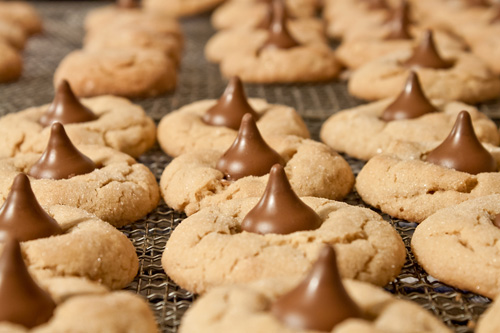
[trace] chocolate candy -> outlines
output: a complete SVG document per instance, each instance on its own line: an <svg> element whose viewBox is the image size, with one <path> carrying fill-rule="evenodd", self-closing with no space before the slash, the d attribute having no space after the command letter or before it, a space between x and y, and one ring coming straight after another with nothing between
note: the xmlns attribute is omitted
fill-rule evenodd
<svg viewBox="0 0 500 333"><path fill-rule="evenodd" d="M117 4L119 8L128 9L139 8L140 6L140 2L137 0L118 0L117 3Z"/></svg>
<svg viewBox="0 0 500 333"><path fill-rule="evenodd" d="M301 200L292 189L282 165L276 164L271 169L267 186L263 195L257 204L244 218L241 225L242 230L249 232L263 234L273 233L276 234L288 234L299 231L313 230L318 228L322 225L322 220L318 214Z"/></svg>
<svg viewBox="0 0 500 333"><path fill-rule="evenodd" d="M402 39L413 39L409 32L410 21L409 12L409 5L407 1L403 0L400 6L395 10L393 12L390 19L387 23L390 29L389 33L386 37L387 40Z"/></svg>
<svg viewBox="0 0 500 333"><path fill-rule="evenodd" d="M381 117L381 119L388 122L389 121L417 118L425 114L437 111L437 110L430 102L425 95L422 89L417 75L414 71L410 71L407 81L403 90L397 98L386 108Z"/></svg>
<svg viewBox="0 0 500 333"><path fill-rule="evenodd" d="M269 36L267 40L264 44L259 50L259 52L265 49L275 48L282 49L287 49L295 47L300 45L290 34L287 28L286 23L288 19L285 6L283 0L274 0L272 4L273 8L273 15L271 24L269 30Z"/></svg>
<svg viewBox="0 0 500 333"><path fill-rule="evenodd" d="M500 228L500 214L496 215L492 222L493 222L493 223L496 227Z"/></svg>
<svg viewBox="0 0 500 333"><path fill-rule="evenodd" d="M363 1L366 5L368 9L373 10L383 9L384 10L389 10L390 8L390 7L385 0L363 0Z"/></svg>
<svg viewBox="0 0 500 333"><path fill-rule="evenodd" d="M51 125L51 135L46 149L40 158L31 168L28 174L33 177L39 179L66 179L78 175L86 174L91 172L97 168L95 163L89 158L80 152L71 142L66 133L62 124L57 122Z"/></svg>
<svg viewBox="0 0 500 333"><path fill-rule="evenodd" d="M54 99L47 112L40 118L39 123L44 126L48 126L55 122L59 122L63 124L78 123L92 121L98 118L92 111L80 103L78 99L74 94L67 80L63 80L59 85Z"/></svg>
<svg viewBox="0 0 500 333"><path fill-rule="evenodd" d="M414 51L412 56L408 60L404 62L404 65L408 67L418 67L438 69L446 69L452 67L452 63L446 61L441 58L436 48L433 37L433 34L431 30L427 30L424 34L423 38L418 47Z"/></svg>
<svg viewBox="0 0 500 333"><path fill-rule="evenodd" d="M467 6L472 7L490 7L490 4L485 0L465 0Z"/></svg>
<svg viewBox="0 0 500 333"><path fill-rule="evenodd" d="M224 154L217 163L216 168L224 173L226 179L232 181L248 176L262 176L268 173L272 166L277 163L282 164L284 163L283 159L276 151L269 147L262 137L251 114L245 114L241 122L240 129L237 137L230 148Z"/></svg>
<svg viewBox="0 0 500 333"><path fill-rule="evenodd" d="M427 161L441 166L472 174L478 174L484 172L497 172L497 165L496 161L490 153L485 149L476 136L469 113L463 110L458 116L455 124L449 136L444 140L442 144L429 153L427 157Z"/></svg>
<svg viewBox="0 0 500 333"><path fill-rule="evenodd" d="M20 247L19 242L13 238L9 237L4 244L3 251L0 257L0 322L8 322L18 324L28 328L32 328L47 322L51 318L56 307L56 305L49 294L39 287L30 275L23 260Z"/></svg>
<svg viewBox="0 0 500 333"><path fill-rule="evenodd" d="M12 185L9 195L0 210L0 240L5 240L7 236L11 236L15 238L19 241L27 241L51 236L61 234L62 230L57 222L49 215L45 211L38 202L31 188L29 179L26 175L21 173L16 176Z"/></svg>
<svg viewBox="0 0 500 333"><path fill-rule="evenodd" d="M361 310L354 302L347 293L344 287L338 270L335 252L330 246L326 245L322 250L317 261L314 265L306 278L294 289L276 300L271 306L271 311L278 319L291 328L299 330L313 330L329 332L338 324L349 318L361 318L362 314Z"/></svg>
<svg viewBox="0 0 500 333"><path fill-rule="evenodd" d="M214 126L223 126L238 130L242 119L245 114L250 113L257 121L260 117L249 104L241 81L239 77L232 77L230 80L223 94L215 105L208 110L202 118L202 121L207 124Z"/></svg>

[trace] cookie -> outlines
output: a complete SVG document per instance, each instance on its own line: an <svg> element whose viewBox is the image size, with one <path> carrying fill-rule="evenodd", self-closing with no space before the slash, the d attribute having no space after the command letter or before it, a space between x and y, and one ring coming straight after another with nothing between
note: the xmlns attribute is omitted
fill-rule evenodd
<svg viewBox="0 0 500 333"><path fill-rule="evenodd" d="M472 106L459 102L447 102L440 100L433 100L432 104L423 96L417 75L411 74L404 89L397 99L387 99L338 112L326 120L322 127L320 135L322 141L337 151L346 153L351 156L360 159L367 160L379 154L386 152L388 148L394 141L425 142L432 142L444 140L452 128L460 111L467 110L470 114L473 121L474 129L480 141L498 146L500 139L495 123ZM387 120L383 118L386 111L392 108L397 108L408 111L416 110L420 111L430 106L429 113L408 119L400 115L404 119L395 119Z"/></svg>
<svg viewBox="0 0 500 333"><path fill-rule="evenodd" d="M412 39L384 39L383 35L379 37L360 37L348 39L344 39L342 43L336 51L337 58L345 66L351 69L357 69L365 64L395 52L411 52L417 45L417 40L421 40L424 30L416 29L415 28ZM464 51L465 45L461 42L446 32L436 31L435 36L437 49L445 58L449 58L456 54Z"/></svg>
<svg viewBox="0 0 500 333"><path fill-rule="evenodd" d="M192 103L170 113L163 117L158 126L158 141L163 150L168 154L175 157L185 153L200 150L218 150L223 151L230 147L237 136L239 124L244 113L251 107L258 116L257 125L264 138L279 135L294 135L306 138L310 136L305 123L294 109L286 106L269 104L261 99L247 99L241 81L237 78L232 78L220 100L205 100ZM237 128L226 126L214 126L203 120L215 107L226 109L231 116L235 116L237 110L241 117L234 121L238 124Z"/></svg>
<svg viewBox="0 0 500 333"><path fill-rule="evenodd" d="M500 213L500 195L496 194L467 201L456 206L445 208L430 216L417 227L412 238L412 250L420 265L432 276L449 285L483 295L490 298L495 298L500 292L500 285L495 278L498 274L499 269L495 264L497 256L496 240L500 238L500 232L494 218Z"/></svg>
<svg viewBox="0 0 500 333"><path fill-rule="evenodd" d="M106 146L128 154L136 158L153 146L155 139L155 125L151 118L147 117L142 107L138 106L123 98L111 96L102 96L82 100L83 105L90 109L97 117L88 121L66 124L65 128L72 142L77 145L93 145ZM0 118L0 128L5 134L0 140L0 157L12 157L19 153L42 153L46 147L50 134L50 127L39 122L51 110L73 110L74 106L66 104L69 85L60 85L59 91L53 104L30 108L16 113L12 113Z"/></svg>
<svg viewBox="0 0 500 333"><path fill-rule="evenodd" d="M171 0L167 1L161 0L144 0L143 3L144 10L151 12L158 13L163 15L172 17L189 16L194 15L208 11L215 7L225 0Z"/></svg>
<svg viewBox="0 0 500 333"><path fill-rule="evenodd" d="M133 48L135 49L103 50L98 51L82 50L74 51L66 56L59 65L54 75L54 85L58 86L62 80L68 80L76 95L83 97L89 97L103 95L114 95L130 97L143 97L160 95L175 88L177 77L177 72L175 62L158 50Z"/></svg>
<svg viewBox="0 0 500 333"><path fill-rule="evenodd" d="M29 174L34 192L40 203L45 206L58 205L66 205L83 209L118 227L131 223L142 217L157 206L159 199L159 192L155 177L147 167L138 163L131 157L107 147L84 145L75 148L66 135L63 126L57 122L51 126L51 135L47 148L43 154L35 153L22 153L10 158L0 160L0 197L5 198L15 176L21 172Z"/></svg>
<svg viewBox="0 0 500 333"><path fill-rule="evenodd" d="M499 302L494 302L479 319L475 332L480 333L493 333L497 332L500 328L499 318L498 314L500 306L497 304L500 304Z"/></svg>
<svg viewBox="0 0 500 333"><path fill-rule="evenodd" d="M399 92L410 69L414 69L418 74L426 95L433 99L457 100L469 103L475 103L498 97L500 90L500 81L479 58L469 53L458 53L453 59L447 60L440 59L433 42L432 35L429 31L424 37L419 46L414 52L403 51L372 61L361 67L352 75L348 85L349 92L356 97L368 100L376 100L394 96ZM435 63L424 64L427 59L432 59Z"/></svg>
<svg viewBox="0 0 500 333"><path fill-rule="evenodd" d="M247 285L236 285L215 288L197 300L182 319L179 333L238 332L278 332L282 333L319 332L439 332L451 332L446 326L428 312L414 303L398 299L381 289L366 283L347 279L341 280L338 273L325 265L325 259L331 259L322 250L318 261L307 276L301 281L293 278L264 280Z"/></svg>
<svg viewBox="0 0 500 333"><path fill-rule="evenodd" d="M84 40L84 49L96 52L100 50L115 50L140 48L143 49L150 49L162 51L165 55L173 60L176 64L180 63L181 54L183 46L183 39L180 25L175 20L148 14L142 11L136 14L130 13L125 13L123 17L117 14L115 18L111 14L105 15L107 12L99 12L90 17L87 22L89 29ZM99 23L108 16L111 21L105 24Z"/></svg>
<svg viewBox="0 0 500 333"><path fill-rule="evenodd" d="M8 23L10 22L0 20L0 41L6 43L15 48L19 50L23 49L27 41L27 37L23 29L17 25L13 23Z"/></svg>
<svg viewBox="0 0 500 333"><path fill-rule="evenodd" d="M15 48L4 42L0 41L0 83L5 82L13 81L18 79L22 75L23 64L21 56Z"/></svg>
<svg viewBox="0 0 500 333"><path fill-rule="evenodd" d="M215 10L211 18L212 25L218 30L225 29L230 29L239 27L254 28L258 26L267 19L269 8L271 1L245 0L232 0L225 3ZM286 8L289 14L293 17L301 18L314 17L319 6L317 0L285 0Z"/></svg>
<svg viewBox="0 0 500 333"><path fill-rule="evenodd" d="M259 29L239 28L237 29L231 29L220 31L210 38L205 47L205 56L210 62L219 63L225 57L230 57L235 53L241 52L246 53L256 52L259 48L268 38L269 34L266 29ZM303 44L323 43L327 43L323 30L322 22L316 19L310 18L304 18L288 21L288 28L292 36L298 41Z"/></svg>
<svg viewBox="0 0 500 333"><path fill-rule="evenodd" d="M160 180L160 189L165 202L175 210L191 215L203 208L213 205L219 205L230 199L257 197L263 193L269 177L266 171L260 176L245 176L230 182L226 180L227 176L224 170L218 168L219 161L223 156L227 156L227 152L216 150L205 150L184 154L174 159L165 169ZM338 200L346 196L352 189L354 178L352 171L348 164L341 156L325 145L311 140L293 136L274 136L266 139L268 145L280 155L293 188L299 196L312 196ZM256 160L251 161L241 161L240 165L256 165ZM241 130L239 136L234 142L241 142L247 140L241 137ZM255 159L256 155L248 155ZM272 162L266 170L270 169Z"/></svg>
<svg viewBox="0 0 500 333"><path fill-rule="evenodd" d="M272 233L262 234L242 230L242 222L251 209L259 202L259 198L239 199L235 198L206 208L184 220L172 233L162 257L162 265L169 276L181 287L196 293L203 293L217 286L239 283L246 283L267 278L299 278L305 274L316 260L321 249L326 243L334 246L338 253L340 271L343 277L361 280L383 286L397 276L405 260L405 250L403 242L395 230L377 214L368 209L351 206L344 203L319 198L301 197L302 201L320 216L320 226L316 229L282 234Z"/></svg>
<svg viewBox="0 0 500 333"><path fill-rule="evenodd" d="M458 171L453 157L447 155L448 166L441 165L436 162L429 163L430 155L442 146L441 142L414 143L402 142L396 142L388 148L387 153L373 157L360 172L356 180L356 188L363 201L395 217L414 222L422 221L440 209L452 206L465 201L489 195L500 193L500 176L497 165L500 160L500 148L484 144L491 155L488 162L493 164L491 171L479 172ZM444 143L456 141L462 146L462 139L467 137L471 138L472 125L466 123L466 113L460 113L457 123ZM456 157L469 156L463 162L480 162L480 156L475 152L464 152L454 148L448 152ZM464 147L471 146L469 142Z"/></svg>
<svg viewBox="0 0 500 333"><path fill-rule="evenodd" d="M33 7L27 3L22 1L0 1L0 20L16 24L20 27L29 35L39 33L43 30L41 17L39 15Z"/></svg>
<svg viewBox="0 0 500 333"><path fill-rule="evenodd" d="M136 295L125 292L110 292L104 287L81 278L70 277L47 279L35 281L30 275L22 257L19 243L12 239L7 239L0 260L0 273L2 284L0 291L2 303L0 314L0 331L5 332L91 332L157 332L156 324L153 315L146 302Z"/></svg>

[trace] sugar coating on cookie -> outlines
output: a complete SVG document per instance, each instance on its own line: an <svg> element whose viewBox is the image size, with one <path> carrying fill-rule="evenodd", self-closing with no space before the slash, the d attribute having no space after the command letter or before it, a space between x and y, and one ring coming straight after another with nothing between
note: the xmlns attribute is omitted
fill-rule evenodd
<svg viewBox="0 0 500 333"><path fill-rule="evenodd" d="M85 106L97 115L98 119L94 121L70 124L65 125L65 129L72 142L76 145L96 145L107 146L131 155L136 158L153 146L155 139L155 126L153 120L147 116L142 108L123 98L111 96L103 96L80 100ZM19 112L6 115L0 119L0 130L7 134L0 138L0 157L12 157L19 153L41 153L45 149L50 133L50 127L44 127L38 122L47 111L50 105L30 108Z"/></svg>
<svg viewBox="0 0 500 333"><path fill-rule="evenodd" d="M285 279L266 280L248 285L240 285L216 288L200 298L186 314L181 321L180 333L208 333L238 331L243 331L249 328L253 331L259 331L273 333L312 332L308 330L300 330L289 328L275 318L268 309L275 299L296 286L297 280L290 277ZM333 331L337 333L362 332L451 332L440 320L414 303L396 298L379 288L363 282L348 280L343 280L348 293L360 307L363 313L368 319L351 318L344 321L335 327Z"/></svg>
<svg viewBox="0 0 500 333"><path fill-rule="evenodd" d="M466 110L471 114L476 134L481 141L497 146L500 142L500 138L495 124L485 115L479 112L475 107L459 102L447 102L440 100L433 100L432 103L438 108L440 112L430 113L417 118L387 122L380 119L385 109L392 103L393 98L380 101L341 111L332 116L323 124L320 135L322 141L337 151L342 152L359 159L367 160L378 154L386 152L389 146L396 140L415 142L430 142L444 140L453 126L459 111Z"/></svg>
<svg viewBox="0 0 500 333"><path fill-rule="evenodd" d="M67 55L59 65L54 75L54 85L57 86L64 79L70 83L76 95L82 97L89 97L103 95L114 95L132 97L144 97L160 95L175 88L177 77L177 71L175 63L160 50L133 48L131 49L109 49L96 51L86 50L78 50Z"/></svg>
<svg viewBox="0 0 500 333"><path fill-rule="evenodd" d="M159 199L159 192L155 177L147 167L137 163L134 159L127 155L106 147L94 146L78 146L79 150L95 162L98 168L90 173L60 180L44 179L33 179L31 183L34 192L41 205L49 206L61 204L80 208L88 211L117 227L132 223L149 212L157 206ZM3 159L0 163L0 191L2 199L6 197L15 176L20 172L27 172L40 157L40 153L23 153L11 158Z"/></svg>
<svg viewBox="0 0 500 333"><path fill-rule="evenodd" d="M229 182L224 179L224 174L216 168L216 164L224 152L215 150L206 150L183 154L175 159L165 168L160 181L160 187L163 198L170 207L190 215L205 207L222 203L230 199L253 197L259 197L264 191L269 175L258 177L250 176L242 178L234 182ZM300 196L311 196L339 200L349 193L354 183L354 177L350 166L341 156L325 145L311 140L293 136L275 136L266 138L267 144L279 153L285 161L285 170L295 192Z"/></svg>
<svg viewBox="0 0 500 333"><path fill-rule="evenodd" d="M443 209L432 215L422 222L417 228L412 238L412 249L420 265L432 276L447 284L495 299L500 292L500 284L496 278L500 269L495 263L498 257L496 244L500 236L500 229L494 223L494 219L500 212L500 194L495 194L467 201L455 206Z"/></svg>
<svg viewBox="0 0 500 333"><path fill-rule="evenodd" d="M182 154L199 150L214 149L223 151L230 147L237 135L237 131L228 127L216 126L211 126L203 122L202 118L210 108L214 106L217 102L216 100L203 100L185 106L178 110L174 111L163 117L158 126L158 141L163 150L168 154L175 157ZM262 135L266 141L269 136L282 135L294 135L306 138L309 138L309 132L304 122L298 114L293 108L281 105L269 104L263 100L259 99L248 99L251 106L260 116L257 121L257 125Z"/></svg>
<svg viewBox="0 0 500 333"><path fill-rule="evenodd" d="M259 199L255 198L232 200L209 207L186 219L176 228L168 242L162 260L162 265L169 276L182 287L197 293L203 293L218 285L249 282L264 278L283 277L291 278L303 276L310 268L324 244L330 244L335 247L342 276L370 282L379 285L384 285L397 276L405 260L405 250L403 242L395 230L378 215L370 210L320 198L302 197L301 199L318 213L323 221L319 229L297 232L286 235L270 234L263 235L249 232L241 232L241 222L248 212L255 206Z"/></svg>
<svg viewBox="0 0 500 333"><path fill-rule="evenodd" d="M387 148L387 153L373 157L360 172L356 180L356 189L365 202L395 217L419 223L440 209L454 205L475 198L500 193L500 172L489 172L473 175L436 165L425 161L426 155L442 142L413 143L397 141ZM500 162L500 149L484 143L485 148L490 152L498 163Z"/></svg>

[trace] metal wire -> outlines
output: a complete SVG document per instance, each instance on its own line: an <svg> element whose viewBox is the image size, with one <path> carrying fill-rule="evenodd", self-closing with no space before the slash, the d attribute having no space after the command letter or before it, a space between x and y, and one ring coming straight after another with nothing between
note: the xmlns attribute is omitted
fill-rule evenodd
<svg viewBox="0 0 500 333"><path fill-rule="evenodd" d="M45 33L30 40L25 55L25 69L22 79L15 83L0 86L0 115L17 111L32 106L50 102L53 95L52 79L53 73L61 59L72 50L80 47L83 36L82 22L88 11L100 5L93 2L33 2L44 17ZM186 216L175 212L163 203L142 220L120 229L133 241L140 259L140 272L127 289L143 296L148 300L155 313L162 332L176 332L182 316L195 299L195 295L181 289L167 277L161 266L161 256L170 234ZM394 219L382 213L384 218L393 225L403 238L407 251L407 260L401 273L386 289L401 298L414 301L438 316L451 328L458 332L472 332L474 324L490 303L487 298L446 286L428 275L416 262L410 248L410 243L416 224ZM182 24L186 38L186 46L177 89L174 93L160 97L135 101L143 106L149 115L158 121L167 113L193 101L209 98L218 98L225 85L217 66L207 63L203 55L203 46L212 33L208 15L183 20ZM361 102L349 96L345 82L335 82L326 84L284 85L247 85L247 95L264 98L271 102L294 106L304 118L314 138L317 139L321 125L328 116L342 109L357 106ZM157 146L138 160L152 170L158 181L164 168L171 160ZM497 102L481 105L482 110L494 118L500 118L500 110ZM353 205L366 206L354 191L345 201ZM359 172L364 163L346 156L355 173Z"/></svg>

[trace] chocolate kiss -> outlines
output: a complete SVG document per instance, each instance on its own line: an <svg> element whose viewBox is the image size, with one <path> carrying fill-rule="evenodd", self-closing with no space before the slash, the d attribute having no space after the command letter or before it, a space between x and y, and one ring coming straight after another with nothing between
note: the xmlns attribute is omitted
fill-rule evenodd
<svg viewBox="0 0 500 333"><path fill-rule="evenodd" d="M269 36L265 44L261 47L259 51L269 48L287 49L295 47L300 45L290 34L287 28L286 23L288 19L285 6L283 0L274 0L272 4L272 8L273 14L272 22L269 29Z"/></svg>
<svg viewBox="0 0 500 333"><path fill-rule="evenodd" d="M117 3L118 7L121 8L128 9L139 8L140 6L139 1L135 0L118 0Z"/></svg>
<svg viewBox="0 0 500 333"><path fill-rule="evenodd" d="M344 287L338 270L335 252L330 246L325 246L320 253L319 257L306 278L294 289L277 299L271 306L271 311L275 317L291 328L299 330L313 330L329 332L338 324L349 318L362 318L362 313L360 309L347 293Z"/></svg>
<svg viewBox="0 0 500 333"><path fill-rule="evenodd" d="M500 228L500 214L499 214L497 215L496 215L492 222L493 222L493 226L494 225L499 228Z"/></svg>
<svg viewBox="0 0 500 333"><path fill-rule="evenodd" d="M381 119L387 122L395 120L411 119L420 117L425 114L437 111L437 110L430 102L425 95L421 87L417 74L413 71L411 71L406 82L404 89L396 99L395 101L388 106L382 114Z"/></svg>
<svg viewBox="0 0 500 333"><path fill-rule="evenodd" d="M299 198L293 190L287 178L284 168L280 165L276 164L271 169L267 186L263 195L257 204L244 218L241 226L242 230L253 233L266 234L272 233L277 234L289 234L294 232L317 229L321 226L322 220L319 215Z"/></svg>
<svg viewBox="0 0 500 333"><path fill-rule="evenodd" d="M490 7L490 4L485 0L466 0L467 5L470 7Z"/></svg>
<svg viewBox="0 0 500 333"><path fill-rule="evenodd" d="M30 275L23 260L19 243L20 242L10 237L6 241L0 259L0 322L9 322L19 324L29 329L47 322L52 316L56 306L49 294L39 287Z"/></svg>
<svg viewBox="0 0 500 333"><path fill-rule="evenodd" d="M482 145L475 134L470 116L467 111L461 111L458 116L455 124L449 136L444 140L442 144L429 153L427 157L427 161L445 167L472 174L478 174L484 172L497 172L497 163L493 157Z"/></svg>
<svg viewBox="0 0 500 333"><path fill-rule="evenodd" d="M31 188L29 179L26 175L21 173L16 176L8 196L0 210L0 239L4 239L9 235L14 237L20 241L27 241L51 236L61 234L62 230L57 222L49 215L45 211L38 202Z"/></svg>
<svg viewBox="0 0 500 333"><path fill-rule="evenodd" d="M446 61L441 58L437 50L434 42L433 35L432 31L428 30L424 34L423 38L418 47L414 51L413 55L403 64L409 67L420 67L438 69L444 69L449 68L453 65L451 63Z"/></svg>
<svg viewBox="0 0 500 333"><path fill-rule="evenodd" d="M92 121L97 119L97 116L89 109L80 103L78 99L74 94L67 80L63 80L59 85L54 99L47 112L40 118L39 123L44 126L48 126L55 122L59 122L63 124L78 123Z"/></svg>
<svg viewBox="0 0 500 333"><path fill-rule="evenodd" d="M387 40L402 39L413 39L408 30L410 24L409 11L409 5L407 1L403 0L400 5L397 9L393 11L391 18L387 23L390 28L390 33L386 37Z"/></svg>
<svg viewBox="0 0 500 333"><path fill-rule="evenodd" d="M364 0L365 4L366 4L368 9L372 10L383 9L390 9L390 8L385 0Z"/></svg>
<svg viewBox="0 0 500 333"><path fill-rule="evenodd" d="M246 113L250 113L255 119L259 119L259 116L249 104L241 81L239 77L232 77L230 80L223 94L215 105L208 110L202 118L204 123L214 126L223 126L238 130L240 126L242 118Z"/></svg>
<svg viewBox="0 0 500 333"><path fill-rule="evenodd" d="M66 179L75 176L89 173L96 169L95 163L89 158L80 152L71 142L66 133L62 124L57 122L51 125L51 135L46 149L40 158L31 168L28 174L33 177L39 179Z"/></svg>
<svg viewBox="0 0 500 333"><path fill-rule="evenodd" d="M277 163L282 164L284 163L282 158L276 151L269 147L262 137L251 114L245 114L242 120L238 135L232 145L217 162L216 168L225 174L226 180L237 180L246 176L261 176L267 174L273 165Z"/></svg>

